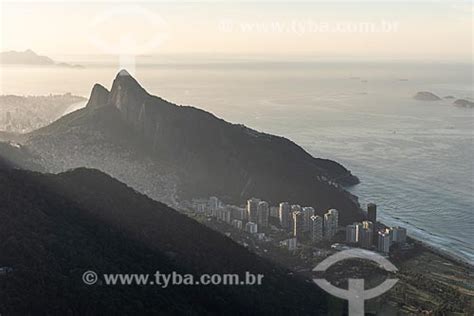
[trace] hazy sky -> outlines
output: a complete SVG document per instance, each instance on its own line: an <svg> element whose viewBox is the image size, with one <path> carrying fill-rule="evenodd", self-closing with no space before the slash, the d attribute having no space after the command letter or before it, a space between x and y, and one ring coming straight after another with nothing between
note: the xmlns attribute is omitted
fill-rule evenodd
<svg viewBox="0 0 474 316"><path fill-rule="evenodd" d="M268 2L193 1L186 3L177 2L171 3L157 1L132 5L122 2L71 2L3 2L1 17L1 50L24 50L30 48L39 53L52 56L72 54L102 54L219 53L242 54L309 55L317 57L356 58L399 58L471 60L473 47L473 7L470 1L423 1L419 2L399 1L333 1L329 2L317 1L296 3L292 1Z"/></svg>

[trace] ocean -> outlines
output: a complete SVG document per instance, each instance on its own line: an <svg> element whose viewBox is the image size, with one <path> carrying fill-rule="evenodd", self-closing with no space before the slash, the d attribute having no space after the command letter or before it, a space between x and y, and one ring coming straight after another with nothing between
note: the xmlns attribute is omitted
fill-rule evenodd
<svg viewBox="0 0 474 316"><path fill-rule="evenodd" d="M257 130L287 137L300 145L313 155L338 161L360 178L361 183L348 189L358 196L362 206L369 202L377 203L379 217L385 224L406 226L409 235L474 264L473 228L474 224L474 110L452 106L453 98L432 102L413 100L413 95L419 91L430 91L442 97L448 95L473 101L473 65L460 63L356 61L277 61L249 60L184 62L180 61L164 61L160 59L137 65L135 77L151 93L178 104L192 105L209 111L231 122L244 124ZM75 60L71 63L82 63L86 68L33 67L5 66L1 68L0 94L41 95L67 92L88 97L93 84L97 82L109 87L119 67L112 62Z"/></svg>

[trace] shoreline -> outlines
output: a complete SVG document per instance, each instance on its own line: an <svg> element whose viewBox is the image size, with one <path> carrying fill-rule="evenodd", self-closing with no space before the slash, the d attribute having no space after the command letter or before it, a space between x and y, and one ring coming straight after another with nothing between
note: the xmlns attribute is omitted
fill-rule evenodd
<svg viewBox="0 0 474 316"><path fill-rule="evenodd" d="M447 250L441 249L439 245L430 243L426 241L420 236L413 236L413 233L407 233L407 240L408 240L421 247L425 250L433 253L447 260L460 265L466 268L470 269L474 269L474 262L472 262L467 258L453 252ZM394 223L387 225L386 221L390 222L392 220L389 218L382 219L376 221L388 228L392 226L398 226L396 225L405 226L401 223ZM392 218L396 222L402 222L411 226L414 226L408 222L404 221L400 218ZM359 197L350 191L347 186L344 186L344 190L348 191L359 199ZM360 211L366 215L367 215L367 211L362 208L359 203Z"/></svg>
<svg viewBox="0 0 474 316"><path fill-rule="evenodd" d="M474 269L474 264L471 263L466 259L460 256L450 252L441 249L435 245L430 244L418 237L414 237L410 234L407 235L407 240L413 242L413 244L417 245L421 247L425 250L430 252L443 258L454 263L462 266L469 269ZM382 222L378 222L387 227L391 227Z"/></svg>
<svg viewBox="0 0 474 316"><path fill-rule="evenodd" d="M474 269L474 265L467 261L463 258L461 257L446 251L444 251L419 239L415 238L411 236L407 236L409 240L423 248L423 249L441 257L456 264L457 264L469 269Z"/></svg>
<svg viewBox="0 0 474 316"><path fill-rule="evenodd" d="M417 245L418 245L427 251L429 251L443 258L452 262L463 266L470 269L474 269L474 264L468 261L470 260L452 252L447 251L439 248L439 246L431 244L425 241L419 237L415 237L411 234L407 234L407 239ZM387 227L391 226L381 222L379 222L383 225Z"/></svg>

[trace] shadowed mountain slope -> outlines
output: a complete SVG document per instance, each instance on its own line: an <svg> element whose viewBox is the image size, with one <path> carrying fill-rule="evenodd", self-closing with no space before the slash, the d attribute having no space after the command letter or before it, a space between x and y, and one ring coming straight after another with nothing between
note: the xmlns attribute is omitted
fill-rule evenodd
<svg viewBox="0 0 474 316"><path fill-rule="evenodd" d="M251 315L284 314L290 315L324 314L328 303L337 304L313 284L288 275L287 271L255 255L226 237L207 228L161 203L154 201L99 171L82 168L57 175L42 174L18 170L0 170L0 267L8 267L9 271L0 275L0 313L5 315L48 314L68 315L155 314L217 315L245 313ZM162 273L190 273L198 277L204 273L235 273L243 276L245 272L265 274L262 286L171 286L164 288L149 285L107 286L103 281L91 286L83 284L82 273L91 269L100 275L104 273L139 273L154 274L157 269Z"/></svg>
<svg viewBox="0 0 474 316"><path fill-rule="evenodd" d="M32 155L28 149L21 145L17 143L11 142L0 142L0 169L5 168L28 169L26 170L40 171L38 172L45 171L39 163L39 158Z"/></svg>

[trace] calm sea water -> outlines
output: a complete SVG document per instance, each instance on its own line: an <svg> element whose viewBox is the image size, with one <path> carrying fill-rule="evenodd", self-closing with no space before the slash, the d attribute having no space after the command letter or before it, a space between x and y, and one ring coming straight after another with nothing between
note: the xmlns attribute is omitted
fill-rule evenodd
<svg viewBox="0 0 474 316"><path fill-rule="evenodd" d="M259 62L214 63L177 63L137 65L136 77L149 92L179 104L194 105L209 111L229 121L242 123L259 130L288 137L302 146L315 156L333 159L342 163L360 177L362 183L349 189L360 198L361 203L374 202L378 204L381 219L388 224L398 224L406 227L411 235L474 263L473 231L474 225L474 109L463 109L452 106L453 99L434 102L415 101L411 97L419 90L429 90L442 97L447 95L473 100L473 65L424 63L282 62L263 63ZM2 67L0 93L32 95L69 92L88 97L92 85L98 81L109 88L118 68L113 65L105 66L89 63L85 69Z"/></svg>

